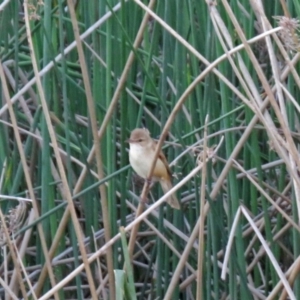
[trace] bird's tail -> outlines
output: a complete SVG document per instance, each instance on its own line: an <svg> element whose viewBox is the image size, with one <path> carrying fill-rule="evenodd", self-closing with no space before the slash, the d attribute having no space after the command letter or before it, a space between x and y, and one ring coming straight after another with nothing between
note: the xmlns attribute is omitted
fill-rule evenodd
<svg viewBox="0 0 300 300"><path fill-rule="evenodd" d="M180 209L180 205L178 200L175 194L172 194L171 196L166 199L168 200L166 200L171 207L175 209ZM166 193L173 187L171 182L169 181L164 180L160 180L160 183L164 193Z"/></svg>

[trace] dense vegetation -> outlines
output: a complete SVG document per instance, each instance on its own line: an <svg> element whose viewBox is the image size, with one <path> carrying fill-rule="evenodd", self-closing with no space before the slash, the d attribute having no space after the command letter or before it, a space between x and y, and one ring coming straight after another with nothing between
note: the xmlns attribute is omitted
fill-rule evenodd
<svg viewBox="0 0 300 300"><path fill-rule="evenodd" d="M242 0L196 1L115 0L63 1L38 0L16 1L4 0L0 5L0 68L1 90L0 127L1 246L0 299L177 299L300 299L299 265L300 253L300 162L298 150L300 124L299 29L296 17L300 15L299 0L275 1ZM182 208L176 211L166 204L161 188L139 178L129 166L127 138L135 127L147 127L167 156L174 176L173 181Z"/></svg>

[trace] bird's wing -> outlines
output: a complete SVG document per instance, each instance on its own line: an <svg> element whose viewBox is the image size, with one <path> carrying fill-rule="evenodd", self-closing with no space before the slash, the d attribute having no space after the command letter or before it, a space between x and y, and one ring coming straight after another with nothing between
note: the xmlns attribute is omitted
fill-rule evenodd
<svg viewBox="0 0 300 300"><path fill-rule="evenodd" d="M167 160L163 152L161 151L160 150L158 157L158 159L160 159L165 167L170 180L171 180L172 176L172 174ZM156 148L158 142L154 140L153 147L153 148L155 152Z"/></svg>

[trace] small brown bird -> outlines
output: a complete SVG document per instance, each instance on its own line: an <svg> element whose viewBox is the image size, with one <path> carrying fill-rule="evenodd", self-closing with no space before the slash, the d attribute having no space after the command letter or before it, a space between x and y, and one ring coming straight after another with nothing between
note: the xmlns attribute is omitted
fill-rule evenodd
<svg viewBox="0 0 300 300"><path fill-rule="evenodd" d="M128 141L130 145L129 156L130 164L137 174L145 179L147 179L153 161L157 143L151 138L148 130L146 129L137 128L132 131L130 137ZM152 177L154 181L159 181L165 194L173 187L171 180L172 175L166 158L160 150L153 173L153 177ZM174 194L167 199L170 206L176 209L180 209L180 205L178 200Z"/></svg>

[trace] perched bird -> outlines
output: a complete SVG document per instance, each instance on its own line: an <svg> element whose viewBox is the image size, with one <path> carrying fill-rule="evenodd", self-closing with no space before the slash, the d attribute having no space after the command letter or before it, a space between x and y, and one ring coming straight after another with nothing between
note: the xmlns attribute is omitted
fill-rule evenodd
<svg viewBox="0 0 300 300"><path fill-rule="evenodd" d="M132 167L138 175L146 179L148 178L151 166L154 159L156 148L157 143L151 138L148 130L146 129L137 128L132 131L130 137L128 141L130 145L129 156L130 163ZM172 177L170 169L168 163L164 154L160 150L153 173L152 177L154 181L159 181L164 192L167 193L172 187L171 177ZM180 209L180 205L178 200L174 194L167 199L170 206L176 209Z"/></svg>

